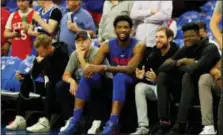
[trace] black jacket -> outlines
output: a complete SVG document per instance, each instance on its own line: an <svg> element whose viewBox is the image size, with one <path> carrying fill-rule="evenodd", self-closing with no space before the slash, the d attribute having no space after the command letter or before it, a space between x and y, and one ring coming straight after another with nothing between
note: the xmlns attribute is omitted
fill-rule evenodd
<svg viewBox="0 0 223 136"><path fill-rule="evenodd" d="M219 61L220 57L219 51L218 50L216 46L212 43L210 43L208 38L203 38L200 43L200 44L189 47L184 46L176 52L172 58L173 60L175 60L170 63L164 63L159 69L159 71L167 72L176 69L174 68L178 68L180 71L188 73L192 75L200 76L201 74L208 73L213 66ZM177 67L176 64L177 60L181 59L184 58L192 58L196 60L197 62L191 65L187 66L183 66Z"/></svg>
<svg viewBox="0 0 223 136"><path fill-rule="evenodd" d="M37 77L40 73L44 73L44 75L47 75L50 81L54 83L62 79L62 76L66 67L67 63L69 59L68 50L68 46L66 43L62 42L57 42L52 45L55 47L55 50L52 56L48 56L43 59L40 63L37 63L37 60L35 59L33 67L32 72L33 79L37 78Z"/></svg>
<svg viewBox="0 0 223 136"><path fill-rule="evenodd" d="M178 46L173 42L172 42L169 50L163 57L160 50L161 49L156 48L156 46L155 46L152 48L147 48L147 49L144 56L143 60L140 65L139 68L141 69L144 64L145 67L145 72L150 71L150 68L152 68L154 72L155 72L157 76L158 74L158 69L162 64L165 60L171 57L173 57L171 56L175 54L174 53L178 50ZM148 83L151 84L151 82L147 81L144 77L143 82L142 80L138 80L138 82L142 82Z"/></svg>

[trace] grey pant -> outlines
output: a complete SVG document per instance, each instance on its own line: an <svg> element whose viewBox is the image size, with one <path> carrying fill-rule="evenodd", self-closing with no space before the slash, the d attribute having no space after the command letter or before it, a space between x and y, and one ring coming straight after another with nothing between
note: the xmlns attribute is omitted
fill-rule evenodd
<svg viewBox="0 0 223 136"><path fill-rule="evenodd" d="M136 106L138 119L138 123L139 127L143 127L141 126L147 127L149 126L149 122L147 112L147 100L156 101L157 99L157 95L156 86L151 85L144 83L138 83L135 88L135 94Z"/></svg>
<svg viewBox="0 0 223 136"><path fill-rule="evenodd" d="M201 108L202 122L203 126L214 125L213 116L213 102L212 91L214 91L219 97L221 93L221 89L218 86L216 81L214 79L210 74L204 74L200 76L199 83L199 95Z"/></svg>

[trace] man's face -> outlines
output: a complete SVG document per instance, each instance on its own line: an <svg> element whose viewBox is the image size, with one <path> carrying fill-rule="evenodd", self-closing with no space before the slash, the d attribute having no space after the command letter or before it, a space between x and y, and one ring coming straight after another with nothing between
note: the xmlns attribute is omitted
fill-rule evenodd
<svg viewBox="0 0 223 136"><path fill-rule="evenodd" d="M156 33L156 46L158 49L165 48L169 45L172 38L170 37L171 38L167 38L165 31L159 31L157 32Z"/></svg>
<svg viewBox="0 0 223 136"><path fill-rule="evenodd" d="M17 5L20 10L26 10L29 6L29 1L27 0L17 0Z"/></svg>
<svg viewBox="0 0 223 136"><path fill-rule="evenodd" d="M82 37L80 36L79 38L75 40L75 43L76 49L84 51L90 50L89 49L91 45L91 40L88 38Z"/></svg>
<svg viewBox="0 0 223 136"><path fill-rule="evenodd" d="M37 2L39 5L39 6L43 7L44 3L44 0L37 0Z"/></svg>
<svg viewBox="0 0 223 136"><path fill-rule="evenodd" d="M205 29L201 28L200 30L199 28L199 35L202 37L207 37L207 31Z"/></svg>
<svg viewBox="0 0 223 136"><path fill-rule="evenodd" d="M128 22L126 21L121 21L119 22L118 22L116 27L115 28L115 32L117 36L117 37L120 41L124 41L128 40L129 37L132 29L130 27Z"/></svg>
<svg viewBox="0 0 223 136"><path fill-rule="evenodd" d="M198 44L200 41L200 35L194 30L188 30L183 33L184 37L184 43L186 47L188 47Z"/></svg>
<svg viewBox="0 0 223 136"><path fill-rule="evenodd" d="M80 2L79 0L66 0L66 6L68 9L72 9L78 7Z"/></svg>
<svg viewBox="0 0 223 136"><path fill-rule="evenodd" d="M45 57L49 55L50 53L50 48L52 47L48 46L49 47L45 48L42 46L38 47L40 48L36 48L37 51L39 56L41 57Z"/></svg>

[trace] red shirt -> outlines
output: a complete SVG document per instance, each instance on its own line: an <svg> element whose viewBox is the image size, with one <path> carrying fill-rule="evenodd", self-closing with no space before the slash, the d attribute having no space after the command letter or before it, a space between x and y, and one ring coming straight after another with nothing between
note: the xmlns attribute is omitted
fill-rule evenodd
<svg viewBox="0 0 223 136"><path fill-rule="evenodd" d="M6 42L6 40L4 36L5 26L10 15L10 13L7 9L3 8L1 8L1 46L3 46Z"/></svg>
<svg viewBox="0 0 223 136"><path fill-rule="evenodd" d="M27 55L30 55L32 50L32 37L30 36L22 30L22 18L19 13L20 12L16 11L12 19L12 30L10 31L20 30L20 32L22 36L19 38L16 37L12 39L11 56L15 56L21 58L21 59L25 59ZM30 24L32 23L32 19L34 11L33 9L27 16L27 23Z"/></svg>

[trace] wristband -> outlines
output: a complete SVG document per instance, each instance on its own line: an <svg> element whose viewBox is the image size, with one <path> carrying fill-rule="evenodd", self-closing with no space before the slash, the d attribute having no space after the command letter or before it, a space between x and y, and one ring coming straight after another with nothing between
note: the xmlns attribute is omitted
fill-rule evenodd
<svg viewBox="0 0 223 136"><path fill-rule="evenodd" d="M107 71L107 66L106 65L102 65L100 70L103 71Z"/></svg>

